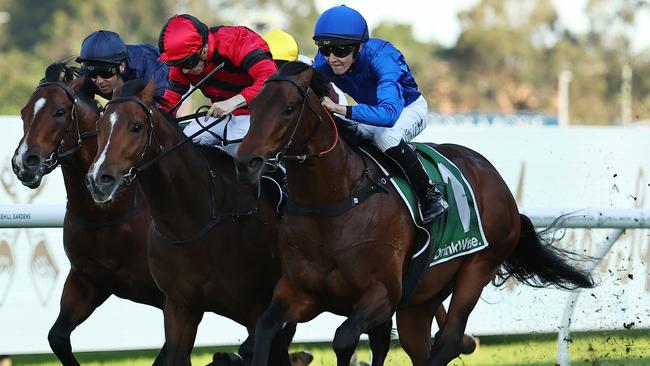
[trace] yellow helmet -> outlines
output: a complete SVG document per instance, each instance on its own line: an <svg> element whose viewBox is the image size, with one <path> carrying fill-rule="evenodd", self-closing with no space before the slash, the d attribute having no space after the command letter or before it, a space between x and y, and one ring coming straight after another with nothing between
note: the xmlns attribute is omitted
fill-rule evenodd
<svg viewBox="0 0 650 366"><path fill-rule="evenodd" d="M298 57L298 45L293 36L286 32L278 29L273 29L261 37L266 41L270 48L273 59L277 61L296 61Z"/></svg>

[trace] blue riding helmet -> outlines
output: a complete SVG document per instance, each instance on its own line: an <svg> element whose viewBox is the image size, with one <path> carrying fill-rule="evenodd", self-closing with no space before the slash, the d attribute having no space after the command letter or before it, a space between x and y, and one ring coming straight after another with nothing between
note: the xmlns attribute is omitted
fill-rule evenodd
<svg viewBox="0 0 650 366"><path fill-rule="evenodd" d="M101 62L115 64L119 64L127 58L126 45L118 34L114 32L105 30L100 30L92 33L83 40L81 47L80 56L75 60L79 63L84 62Z"/></svg>
<svg viewBox="0 0 650 366"><path fill-rule="evenodd" d="M315 26L313 38L317 45L336 45L364 43L368 41L369 35L367 24L363 16L357 11L344 5L340 5L329 9L322 13L318 19Z"/></svg>

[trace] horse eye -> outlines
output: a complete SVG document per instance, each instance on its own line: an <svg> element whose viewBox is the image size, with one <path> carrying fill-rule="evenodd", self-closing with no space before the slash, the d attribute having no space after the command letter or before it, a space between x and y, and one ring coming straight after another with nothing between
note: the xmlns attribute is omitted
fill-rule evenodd
<svg viewBox="0 0 650 366"><path fill-rule="evenodd" d="M288 106L283 112L284 115L288 116L292 114L294 112L295 108L294 106Z"/></svg>
<svg viewBox="0 0 650 366"><path fill-rule="evenodd" d="M141 122L137 122L133 125L132 130L132 132L140 132L143 128L143 124Z"/></svg>
<svg viewBox="0 0 650 366"><path fill-rule="evenodd" d="M65 114L65 108L61 107L58 107L55 112L54 116L57 118L63 117Z"/></svg>

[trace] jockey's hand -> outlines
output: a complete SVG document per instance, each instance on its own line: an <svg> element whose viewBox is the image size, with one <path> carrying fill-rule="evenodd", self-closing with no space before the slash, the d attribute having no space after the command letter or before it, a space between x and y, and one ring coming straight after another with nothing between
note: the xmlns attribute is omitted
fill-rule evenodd
<svg viewBox="0 0 650 366"><path fill-rule="evenodd" d="M246 102L244 98L240 93L228 99L223 101L213 103L207 112L205 118L207 121L208 117L213 117L218 118L229 114L236 109L246 105Z"/></svg>
<svg viewBox="0 0 650 366"><path fill-rule="evenodd" d="M332 101L329 97L326 96L321 99L321 103L324 108L333 113L337 113L342 115L345 116L346 112L346 107L342 105L340 105Z"/></svg>

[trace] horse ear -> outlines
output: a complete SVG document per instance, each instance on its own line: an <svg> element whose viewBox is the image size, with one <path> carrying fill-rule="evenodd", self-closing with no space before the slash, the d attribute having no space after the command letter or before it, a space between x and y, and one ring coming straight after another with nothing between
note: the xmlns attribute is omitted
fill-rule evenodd
<svg viewBox="0 0 650 366"><path fill-rule="evenodd" d="M69 88L76 93L80 91L86 79L85 78L83 75L69 82L68 83Z"/></svg>
<svg viewBox="0 0 650 366"><path fill-rule="evenodd" d="M151 103L154 99L156 88L155 80L151 79L144 88L141 93L141 99L146 103Z"/></svg>
<svg viewBox="0 0 650 366"><path fill-rule="evenodd" d="M123 80L121 83L121 78L115 85L113 89L112 96L112 98L115 98L120 96L122 92L122 87L124 83Z"/></svg>
<svg viewBox="0 0 650 366"><path fill-rule="evenodd" d="M310 83L313 76L314 69L310 67L303 72L299 74L298 75L298 80L301 86L306 90L310 87Z"/></svg>

